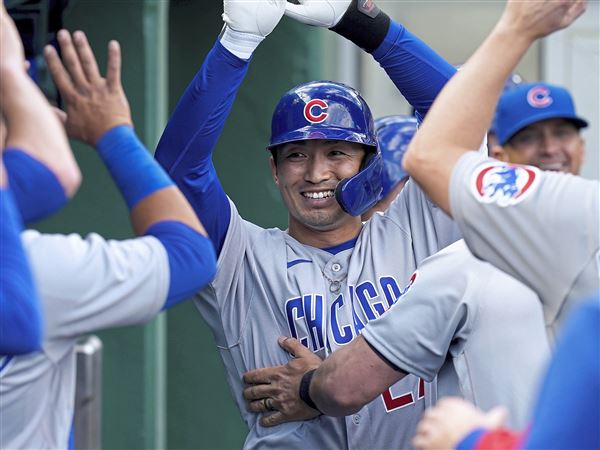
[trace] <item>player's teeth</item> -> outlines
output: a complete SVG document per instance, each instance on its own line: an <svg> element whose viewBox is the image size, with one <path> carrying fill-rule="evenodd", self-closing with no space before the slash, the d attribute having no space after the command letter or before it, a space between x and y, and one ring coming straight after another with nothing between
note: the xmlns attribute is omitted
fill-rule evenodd
<svg viewBox="0 0 600 450"><path fill-rule="evenodd" d="M318 192L307 192L303 193L304 196L308 198L315 199L321 199L326 198L333 197L334 193L331 189L330 191Z"/></svg>

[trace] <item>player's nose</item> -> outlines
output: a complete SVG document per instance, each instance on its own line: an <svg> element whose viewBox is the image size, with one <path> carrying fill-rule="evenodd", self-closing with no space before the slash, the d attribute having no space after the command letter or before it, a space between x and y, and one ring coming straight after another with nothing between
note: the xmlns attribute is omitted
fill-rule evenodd
<svg viewBox="0 0 600 450"><path fill-rule="evenodd" d="M561 140L552 133L551 130L546 129L543 134L543 138L541 143L542 147L542 154L547 155L555 155L559 153L562 148L562 144Z"/></svg>
<svg viewBox="0 0 600 450"><path fill-rule="evenodd" d="M332 175L330 166L325 158L318 154L316 154L311 156L308 160L306 165L305 176L305 181L315 184L321 183L330 179Z"/></svg>

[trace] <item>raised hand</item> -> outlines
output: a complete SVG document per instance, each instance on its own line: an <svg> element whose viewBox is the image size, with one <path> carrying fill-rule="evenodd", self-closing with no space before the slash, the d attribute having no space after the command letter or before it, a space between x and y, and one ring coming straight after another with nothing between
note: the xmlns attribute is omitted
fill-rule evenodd
<svg viewBox="0 0 600 450"><path fill-rule="evenodd" d="M239 32L252 34L264 38L272 32L283 16L285 10L286 0L224 0L224 6L223 19L227 26L233 30Z"/></svg>
<svg viewBox="0 0 600 450"><path fill-rule="evenodd" d="M112 128L119 125L133 125L129 105L121 84L121 55L119 43L115 41L109 42L106 78L101 77L95 57L84 33L77 30L72 36L64 29L57 34L63 60L61 61L55 49L49 45L45 49L45 57L51 74L66 104L66 117L65 126L69 137L77 139L94 146L102 135Z"/></svg>
<svg viewBox="0 0 600 450"><path fill-rule="evenodd" d="M297 339L280 337L278 341L279 345L294 357L285 365L259 369L245 373L243 379L249 386L243 392L244 397L248 402L248 409L253 412L264 414L260 421L261 425L268 427L291 421L307 420L321 415L318 411L307 406L299 396L299 388L302 377L307 371L318 367L321 363L321 359L305 347Z"/></svg>
<svg viewBox="0 0 600 450"><path fill-rule="evenodd" d="M298 4L286 2L285 15L298 21L309 25L330 28L336 25L345 13L351 3L351 0L299 0Z"/></svg>
<svg viewBox="0 0 600 450"><path fill-rule="evenodd" d="M523 36L533 40L544 37L552 33L568 26L585 11L587 4L587 0L548 0L538 1L508 0L505 10L500 22L501 25L511 28Z"/></svg>

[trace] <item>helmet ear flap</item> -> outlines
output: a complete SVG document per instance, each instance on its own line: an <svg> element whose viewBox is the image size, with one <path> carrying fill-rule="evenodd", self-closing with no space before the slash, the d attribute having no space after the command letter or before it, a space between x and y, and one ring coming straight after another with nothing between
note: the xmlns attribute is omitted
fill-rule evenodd
<svg viewBox="0 0 600 450"><path fill-rule="evenodd" d="M368 152L364 160L360 171L352 177L341 180L336 187L335 192L335 196L342 209L348 214L354 216L360 216L379 201L382 197L383 188L382 182L383 163L380 152Z"/></svg>
<svg viewBox="0 0 600 450"><path fill-rule="evenodd" d="M385 196L397 186L397 184L408 177L402 166L402 159L417 129L418 122L416 118L412 116L402 115L394 115L379 118L375 121L375 125L377 132L377 137L384 164L383 176L383 196Z"/></svg>

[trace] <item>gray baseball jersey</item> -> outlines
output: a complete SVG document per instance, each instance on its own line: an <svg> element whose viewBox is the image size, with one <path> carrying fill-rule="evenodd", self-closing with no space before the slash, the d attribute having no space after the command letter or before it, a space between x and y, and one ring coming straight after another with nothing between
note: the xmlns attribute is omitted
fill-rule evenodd
<svg viewBox="0 0 600 450"><path fill-rule="evenodd" d="M310 421L288 423L272 428L261 428L258 415L248 412L242 394L242 373L257 368L285 364L290 358L276 343L279 335L296 337L312 351L324 357L349 342L360 333L366 323L382 315L400 296L419 262L457 239L456 227L449 217L429 202L417 185L410 181L385 214L377 214L366 223L353 246L339 248L335 254L299 243L285 232L278 229L263 229L241 219L233 204L230 225L219 259L216 280L196 297L195 303L212 330L227 372L227 379L241 413L249 428L244 448L277 449L362 449L407 448L425 405L425 384L413 375L406 377L353 416L338 418L322 416Z"/></svg>
<svg viewBox="0 0 600 450"><path fill-rule="evenodd" d="M75 344L80 335L106 328L143 323L155 317L165 303L169 284L169 268L166 250L155 237L147 237L123 241L106 241L97 234L90 234L85 240L77 235L43 235L34 231L25 231L23 241L28 254L41 298L45 320L45 338L41 351L3 361L0 377L0 449L68 449L68 438L71 426L75 393Z"/></svg>
<svg viewBox="0 0 600 450"><path fill-rule="evenodd" d="M513 166L483 157L472 151L460 157L451 177L450 196L451 210L463 233L467 244L473 253L523 282L537 292L542 301L546 323L553 339L557 328L573 304L599 292L600 186L598 182L567 174L541 171L530 166Z"/></svg>
<svg viewBox="0 0 600 450"><path fill-rule="evenodd" d="M540 301L532 290L493 266L474 257L462 239L424 261L413 276L411 286L383 317L368 324L363 332L364 339L392 363L401 369L430 381L437 375L437 396L460 396L486 410L498 405L505 405L510 411L509 426L521 428L527 425L530 403L536 392L538 379L549 355L549 349Z"/></svg>

